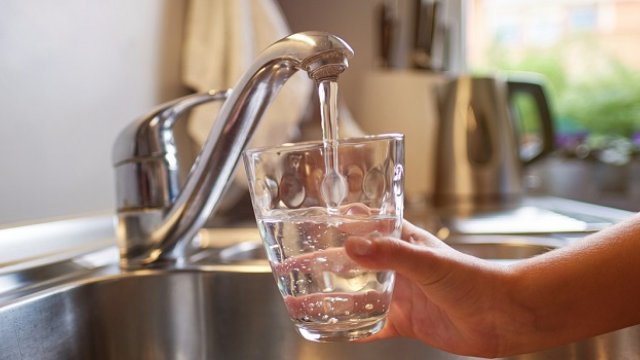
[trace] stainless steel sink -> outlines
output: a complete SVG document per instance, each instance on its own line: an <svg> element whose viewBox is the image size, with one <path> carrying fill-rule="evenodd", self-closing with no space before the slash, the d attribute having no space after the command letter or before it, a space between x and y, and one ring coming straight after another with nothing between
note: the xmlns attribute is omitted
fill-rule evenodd
<svg viewBox="0 0 640 360"><path fill-rule="evenodd" d="M113 267L98 270L90 280L80 280L28 296L10 304L5 304L0 311L0 359L368 359L458 359L462 357L439 351L407 339L396 339L370 344L318 344L305 341L293 330L267 267L226 266L205 271L178 271L169 273L148 271L123 274ZM636 357L640 335L637 328L630 328L569 346L541 353L517 357L524 359L630 359Z"/></svg>
<svg viewBox="0 0 640 360"><path fill-rule="evenodd" d="M349 359L407 358L441 356L453 358L413 341L401 339L369 345L353 344L316 344L302 340L291 325L268 267L225 266L219 269L210 268L206 271L179 271L168 273L150 271L122 274L115 268L103 269L101 275L89 281L79 281L24 298L12 304L3 306L0 313L0 359L306 359Z"/></svg>
<svg viewBox="0 0 640 360"><path fill-rule="evenodd" d="M239 257L226 257L227 261L245 264L203 265L197 270L149 271L123 272L114 265L82 270L70 279L52 279L46 288L23 292L16 297L0 299L0 359L368 359L458 359L465 358L443 352L408 339L395 339L369 344L338 343L334 344L318 344L305 341L293 330L267 263L258 259L247 259L247 252L260 256L256 246L232 247L228 254L246 254ZM633 359L640 350L640 329L633 327L582 342L540 353L521 356L516 359ZM473 249L479 245L486 254L511 254L520 256L519 252L487 251L503 245L496 244L467 244ZM520 247L515 242L510 247Z"/></svg>
<svg viewBox="0 0 640 360"><path fill-rule="evenodd" d="M195 268L180 270L157 270L121 271L117 265L117 251L114 243L105 247L105 229L112 219L107 219L95 227L85 229L76 236L65 231L64 238L76 244L67 256L57 249L46 249L50 255L0 263L0 359L289 359L468 359L434 349L416 341L398 338L369 344L341 343L318 344L302 340L290 322L262 250L256 230L228 229L203 231L199 243L200 250L191 257ZM465 236L457 234L446 238L450 245L472 255L499 261L512 261L537 255L565 244L570 240L556 236L497 235ZM519 356L513 359L640 359L640 325L547 351ZM41 232L45 238L53 233L48 228ZM4 233L0 230L0 244Z"/></svg>

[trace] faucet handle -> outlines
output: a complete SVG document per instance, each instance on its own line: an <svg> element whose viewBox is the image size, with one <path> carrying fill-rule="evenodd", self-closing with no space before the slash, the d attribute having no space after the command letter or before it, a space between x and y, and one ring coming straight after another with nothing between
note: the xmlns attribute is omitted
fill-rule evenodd
<svg viewBox="0 0 640 360"><path fill-rule="evenodd" d="M175 100L162 104L127 127L120 133L113 148L113 163L116 173L116 203L118 211L130 209L151 208L170 206L180 191L179 176L179 165L173 128L175 124L186 112L199 105L215 101L225 100L231 90L218 91L212 90L207 92L191 94Z"/></svg>
<svg viewBox="0 0 640 360"><path fill-rule="evenodd" d="M225 100L232 90L210 91L192 94L162 104L127 126L118 136L113 147L112 160L114 166L130 161L135 158L161 155L167 152L167 142L164 137L171 130L178 119L187 111L201 104L219 100Z"/></svg>

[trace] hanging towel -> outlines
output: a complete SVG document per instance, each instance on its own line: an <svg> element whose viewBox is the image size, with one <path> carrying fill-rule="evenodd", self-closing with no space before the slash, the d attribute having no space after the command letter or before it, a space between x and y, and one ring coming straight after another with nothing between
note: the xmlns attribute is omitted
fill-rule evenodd
<svg viewBox="0 0 640 360"><path fill-rule="evenodd" d="M290 30L279 6L275 0L190 0L185 26L186 36L183 57L183 83L197 91L232 88L253 62L261 51L274 42L290 34ZM298 126L309 104L313 84L303 72L298 72L286 83L277 97L265 113L254 133L250 147L277 145L293 140L297 134ZM217 113L214 106L202 106L191 114L188 131L197 143L204 144ZM243 171L236 171L236 182L245 183Z"/></svg>

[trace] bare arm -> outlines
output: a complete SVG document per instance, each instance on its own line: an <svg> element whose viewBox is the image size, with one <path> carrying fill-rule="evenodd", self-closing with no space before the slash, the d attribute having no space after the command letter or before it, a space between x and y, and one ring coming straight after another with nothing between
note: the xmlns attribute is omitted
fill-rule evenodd
<svg viewBox="0 0 640 360"><path fill-rule="evenodd" d="M570 246L518 263L511 269L514 282L510 293L512 301L525 312L529 313L532 323L528 333L519 338L514 338L510 347L518 349L533 349L537 347L546 347L568 342L640 323L640 226L640 216L637 215L627 221L587 237Z"/></svg>
<svg viewBox="0 0 640 360"><path fill-rule="evenodd" d="M637 306L640 302L640 215L558 250L508 266L478 259L455 251L427 232L408 223L403 226L402 240L389 238L367 239L358 237L350 238L345 245L350 257L365 266L376 269L390 268L397 271L397 283L387 325L374 339L396 336L412 337L439 348L459 354L494 357L535 351L640 323L640 311Z"/></svg>

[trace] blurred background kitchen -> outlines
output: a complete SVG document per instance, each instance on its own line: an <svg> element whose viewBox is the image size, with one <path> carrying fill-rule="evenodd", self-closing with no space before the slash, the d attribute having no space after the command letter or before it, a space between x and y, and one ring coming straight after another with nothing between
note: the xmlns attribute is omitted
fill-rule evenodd
<svg viewBox="0 0 640 360"><path fill-rule="evenodd" d="M118 133L123 127L158 104L194 91L195 85L187 75L197 65L189 62L189 39L193 39L196 19L192 9L199 4L201 15L208 12L220 41L200 53L209 54L223 74L232 74L253 58L252 45L278 40L270 37L288 25L289 31L322 30L337 34L353 46L356 54L348 71L339 79L346 118L354 119L356 128L368 129L368 116L378 104L369 101L370 87L365 87L377 72L398 72L422 77L446 73L494 74L499 71L535 72L544 75L555 119L555 153L527 167L524 179L528 194L548 194L635 211L640 210L640 47L640 0L451 0L435 2L406 0L391 1L361 0L288 0L190 1L154 0L91 2L84 0L4 0L0 5L0 106L3 115L0 142L0 225L93 213L113 212L115 205L111 148ZM535 143L539 130L531 104L525 98L517 103L523 144ZM198 133L185 122L185 132L197 149ZM227 4L227 16L215 16L214 5ZM397 116L416 116L410 106L402 106ZM416 21L424 27L419 33L430 35L416 42ZM404 97L392 92L388 95L390 104ZM237 79L220 79L222 85ZM437 21L429 20L432 13L437 13Z"/></svg>

